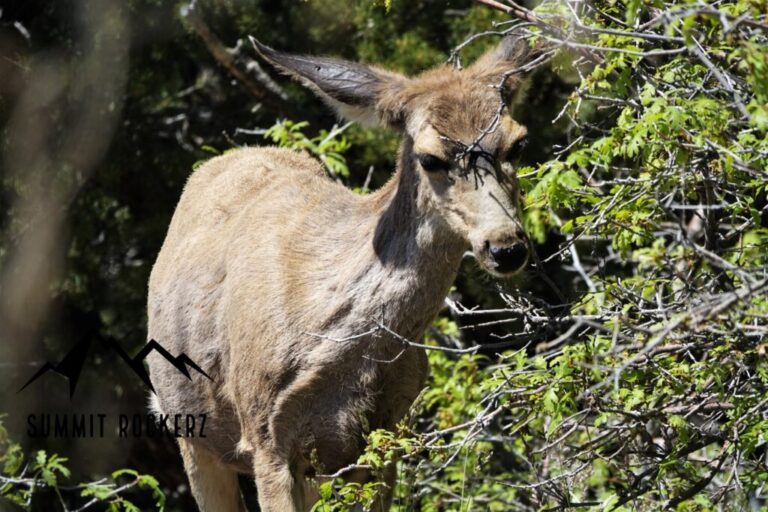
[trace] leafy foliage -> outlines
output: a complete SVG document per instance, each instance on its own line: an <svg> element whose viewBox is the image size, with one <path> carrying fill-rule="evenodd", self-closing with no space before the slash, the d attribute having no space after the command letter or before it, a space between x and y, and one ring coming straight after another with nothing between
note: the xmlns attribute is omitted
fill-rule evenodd
<svg viewBox="0 0 768 512"><path fill-rule="evenodd" d="M0 420L0 462L3 466L0 476L0 496L26 510L33 510L34 499L43 494L54 494L59 500L61 507L66 510L64 494L78 493L82 500L77 506L78 512L96 508L110 512L137 512L141 510L129 499L132 489L145 489L150 491L156 506L154 510L163 511L165 506L165 496L157 480L149 475L143 475L133 470L124 469L113 472L110 479L105 478L91 482L82 483L72 487L64 487L61 482L70 479L71 471L65 464L69 459L38 449L28 462L20 445L9 438L7 431Z"/></svg>
<svg viewBox="0 0 768 512"><path fill-rule="evenodd" d="M349 142L343 137L342 132L351 125L349 124L339 127L335 126L331 131L321 130L317 136L311 138L305 135L301 130L309 125L307 121L295 123L286 119L277 123L265 131L264 136L279 146L300 151L306 151L322 161L331 177L335 178L340 177L349 178L349 169L345 160L342 155L350 146Z"/></svg>
<svg viewBox="0 0 768 512"><path fill-rule="evenodd" d="M591 2L564 10L561 4L543 4L533 12L532 38L582 51L574 66L581 80L560 114L572 125L569 142L551 160L520 168L527 231L541 244L558 231L565 238L551 258L559 258L575 278L558 292L566 304L553 304L505 293L503 316L520 322L516 336L530 334L531 345L483 355L470 351L457 357L438 349L430 353L431 380L416 409L418 421L394 434L373 432L361 465L399 458L402 478L397 485L398 507L417 510L560 510L579 507L606 510L766 510L768 419L767 336L768 127L764 124L767 27L764 10L750 1L719 2L716 6L684 2ZM501 312L466 309L454 302L450 311L461 326L440 319L435 330L453 346L464 346L474 325L471 319Z"/></svg>

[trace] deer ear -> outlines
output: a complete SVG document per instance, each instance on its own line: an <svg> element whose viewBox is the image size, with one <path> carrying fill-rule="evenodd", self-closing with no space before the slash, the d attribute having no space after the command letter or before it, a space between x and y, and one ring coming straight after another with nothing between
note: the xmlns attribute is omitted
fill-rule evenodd
<svg viewBox="0 0 768 512"><path fill-rule="evenodd" d="M467 69L480 79L490 82L495 81L492 85L498 85L505 76L504 86L509 90L514 90L530 72L525 67L541 54L541 48L531 48L527 40L523 37L511 34L504 37L498 45L487 52Z"/></svg>
<svg viewBox="0 0 768 512"><path fill-rule="evenodd" d="M250 37L252 43L258 53L275 67L296 79L315 92L343 117L372 127L383 124L397 125L402 123L402 113L392 111L384 106L383 99L385 95L396 94L409 80L404 76L358 63L334 58L293 55L277 51Z"/></svg>

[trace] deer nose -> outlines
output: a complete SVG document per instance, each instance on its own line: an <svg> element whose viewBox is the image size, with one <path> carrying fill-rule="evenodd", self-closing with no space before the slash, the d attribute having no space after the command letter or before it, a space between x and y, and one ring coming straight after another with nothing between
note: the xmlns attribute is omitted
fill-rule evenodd
<svg viewBox="0 0 768 512"><path fill-rule="evenodd" d="M526 262L528 258L528 248L526 243L519 241L511 245L507 246L501 246L491 245L489 251L492 258L496 265L496 271L503 274L514 272L523 266Z"/></svg>

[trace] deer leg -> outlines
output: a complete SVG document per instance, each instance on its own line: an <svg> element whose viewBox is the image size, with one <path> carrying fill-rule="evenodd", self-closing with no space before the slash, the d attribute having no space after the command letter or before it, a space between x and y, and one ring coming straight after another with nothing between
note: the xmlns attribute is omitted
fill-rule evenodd
<svg viewBox="0 0 768 512"><path fill-rule="evenodd" d="M190 482L191 490L201 512L242 512L246 510L241 497L237 476L237 472L222 465L214 455L185 439L179 439L179 444L184 466Z"/></svg>
<svg viewBox="0 0 768 512"><path fill-rule="evenodd" d="M272 453L256 451L254 458L254 469L259 505L262 512L304 512L304 492L303 487L292 472L288 461Z"/></svg>

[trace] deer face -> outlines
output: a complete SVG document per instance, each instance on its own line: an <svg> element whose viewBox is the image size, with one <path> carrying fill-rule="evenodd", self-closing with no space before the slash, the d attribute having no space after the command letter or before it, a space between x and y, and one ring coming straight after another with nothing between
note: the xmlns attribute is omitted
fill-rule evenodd
<svg viewBox="0 0 768 512"><path fill-rule="evenodd" d="M426 183L432 209L441 216L452 229L469 243L478 262L489 272L498 276L508 275L522 269L528 258L528 245L519 216L519 187L512 164L526 135L526 129L500 109L502 105L499 90L483 83L469 71L442 70L436 74L428 74L416 80L437 83L422 97L408 119L406 132L413 142L411 151L403 156L420 176L419 183Z"/></svg>
<svg viewBox="0 0 768 512"><path fill-rule="evenodd" d="M344 117L368 124L385 124L402 132L405 139L401 151L402 172L418 173L418 183L424 184L420 193L430 214L438 215L453 232L471 246L478 261L487 271L498 276L510 275L521 269L528 259L528 244L519 216L519 190L514 170L509 160L514 158L527 129L515 121L503 106L506 98L519 84L520 76L513 71L526 61L527 42L508 38L464 71L444 66L412 78L360 64L336 59L288 55L277 52L251 39L257 51L276 66L297 78L317 93Z"/></svg>

